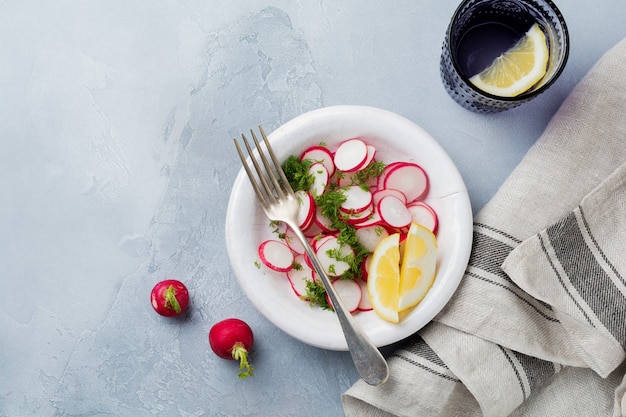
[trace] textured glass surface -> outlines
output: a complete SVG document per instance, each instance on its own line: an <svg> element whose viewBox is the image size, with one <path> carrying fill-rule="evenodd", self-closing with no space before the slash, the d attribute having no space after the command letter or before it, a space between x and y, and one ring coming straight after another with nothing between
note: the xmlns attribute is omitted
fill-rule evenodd
<svg viewBox="0 0 626 417"><path fill-rule="evenodd" d="M447 31L442 50L440 68L442 80L450 96L462 106L472 111L488 113L497 112L516 107L531 100L546 90L558 77L564 68L568 58L569 48L569 35L563 16L556 6L550 0L509 0L505 1L491 0L467 0L460 5L453 16ZM538 84L528 91L518 96L510 98L499 97L483 92L472 85L468 79L472 75L466 75L461 71L456 52L459 41L477 21L482 21L486 19L496 22L513 19L528 27L535 22L539 24L546 35L550 56L546 75Z"/></svg>

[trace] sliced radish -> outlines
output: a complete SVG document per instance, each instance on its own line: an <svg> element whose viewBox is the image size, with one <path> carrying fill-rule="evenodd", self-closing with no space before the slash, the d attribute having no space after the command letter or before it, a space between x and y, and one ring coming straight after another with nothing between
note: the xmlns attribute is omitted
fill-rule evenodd
<svg viewBox="0 0 626 417"><path fill-rule="evenodd" d="M388 195L392 195L396 197L401 200L405 204L407 204L407 198L405 194L401 191L396 189L390 188L382 188L384 189L379 189L372 193L372 203L376 206L382 197Z"/></svg>
<svg viewBox="0 0 626 417"><path fill-rule="evenodd" d="M366 161L365 161L360 169L363 169L367 167L374 161L376 153L376 148L373 146L368 144L366 145L367 149L367 156Z"/></svg>
<svg viewBox="0 0 626 417"><path fill-rule="evenodd" d="M345 196L345 201L341 204L340 208L343 212L351 214L360 213L368 209L372 203L372 194L368 191L359 186L353 185L348 187L341 189L341 193Z"/></svg>
<svg viewBox="0 0 626 417"><path fill-rule="evenodd" d="M332 235L321 235L311 240L311 245L315 252L316 251L317 251L320 246L325 242L330 239L336 239L336 236Z"/></svg>
<svg viewBox="0 0 626 417"><path fill-rule="evenodd" d="M303 254L304 260L307 266L313 270L314 268L313 264L309 256L308 256L306 252Z"/></svg>
<svg viewBox="0 0 626 417"><path fill-rule="evenodd" d="M434 233L436 233L438 226L438 217L435 211L431 206L426 203L422 201L418 201L412 203L407 206L407 208L410 213L412 217L412 221L416 223L420 224L429 229Z"/></svg>
<svg viewBox="0 0 626 417"><path fill-rule="evenodd" d="M388 231L383 227L379 225L364 227L355 229L355 234L357 238L366 251L373 252L382 239L389 235Z"/></svg>
<svg viewBox="0 0 626 417"><path fill-rule="evenodd" d="M294 254L285 243L275 240L267 240L259 244L258 253L262 263L269 268L278 272L286 272L293 268Z"/></svg>
<svg viewBox="0 0 626 417"><path fill-rule="evenodd" d="M402 228L408 226L411 222L412 218L405 204L399 199L391 195L389 195L382 198L378 203L377 210L381 218L385 223L394 228Z"/></svg>
<svg viewBox="0 0 626 417"><path fill-rule="evenodd" d="M287 227L284 233L284 240L287 245L294 253L299 254L304 254L304 247L291 228Z"/></svg>
<svg viewBox="0 0 626 417"><path fill-rule="evenodd" d="M368 282L360 280L359 284L361 288L361 293L362 293L360 301L358 307L357 307L359 311L369 311L373 310L372 304L371 304L369 296L367 289L367 283Z"/></svg>
<svg viewBox="0 0 626 417"><path fill-rule="evenodd" d="M376 225L380 225L384 224L384 223L378 212L377 212L375 207L373 205L373 211L364 221L356 223L353 223L353 225L356 229L364 227L368 227Z"/></svg>
<svg viewBox="0 0 626 417"><path fill-rule="evenodd" d="M371 258L371 254L370 254L363 259L361 267L362 274L361 275L361 280L365 282L367 282L369 273L369 267Z"/></svg>
<svg viewBox="0 0 626 417"><path fill-rule="evenodd" d="M384 188L390 188L399 190L405 194L408 203L423 197L427 193L429 182L426 172L417 164L409 162L404 162L398 164L393 168L386 172L384 180Z"/></svg>
<svg viewBox="0 0 626 417"><path fill-rule="evenodd" d="M302 230L304 235L308 238L312 238L323 233L324 233L323 229L319 226L317 222L314 221L315 216L314 215L312 220L306 229Z"/></svg>
<svg viewBox="0 0 626 417"><path fill-rule="evenodd" d="M344 222L355 227L358 227L358 225L363 223L368 222L374 211L374 207L371 203L366 209L356 213L344 213L341 217Z"/></svg>
<svg viewBox="0 0 626 417"><path fill-rule="evenodd" d="M313 196L307 191L300 190L295 192L299 205L299 207L297 219L300 227L303 230L307 229L310 225L313 219L315 212L315 204Z"/></svg>
<svg viewBox="0 0 626 417"><path fill-rule="evenodd" d="M313 281L317 284L322 286L323 288L323 282L322 280L314 269L312 271Z"/></svg>
<svg viewBox="0 0 626 417"><path fill-rule="evenodd" d="M355 185L357 181L356 178L358 171L350 172L345 172L341 171L336 174L336 179L338 188L341 188L349 186Z"/></svg>
<svg viewBox="0 0 626 417"><path fill-rule="evenodd" d="M404 163L403 161L395 161L397 162L392 162L386 165L381 174L378 178L377 184L377 188L379 189L383 189L385 188L384 183L386 175L386 174L394 169L398 166Z"/></svg>
<svg viewBox="0 0 626 417"><path fill-rule="evenodd" d="M316 210L314 222L319 226L323 233L334 233L337 229L333 225L331 220L326 216L322 212L321 208L317 206Z"/></svg>
<svg viewBox="0 0 626 417"><path fill-rule="evenodd" d="M319 145L317 146L313 146L307 149L301 154L300 159L302 161L307 159L310 160L323 163L328 171L330 176L334 175L335 171L334 157L332 152L327 148L323 146Z"/></svg>
<svg viewBox="0 0 626 417"><path fill-rule="evenodd" d="M324 193L328 184L329 180L329 173L327 169L323 163L319 162L315 162L310 166L308 170L308 174L312 175L314 179L313 183L309 189L310 193L314 196L318 196Z"/></svg>
<svg viewBox="0 0 626 417"><path fill-rule="evenodd" d="M339 277L350 268L350 264L342 259L354 256L354 252L350 246L339 244L337 237L332 238L327 240L317 247L316 254L322 266L327 274L332 277Z"/></svg>
<svg viewBox="0 0 626 417"><path fill-rule="evenodd" d="M363 167L368 157L368 149L366 144L359 138L352 138L341 143L336 150L334 156L334 164L339 171L349 172L355 171Z"/></svg>
<svg viewBox="0 0 626 417"><path fill-rule="evenodd" d="M332 284L348 311L353 312L357 311L362 298L362 290L360 284L353 280L335 279ZM333 306L329 296L327 294L327 301L330 306Z"/></svg>
<svg viewBox="0 0 626 417"><path fill-rule="evenodd" d="M304 255L299 255L294 258L294 262L300 266L297 268L293 268L286 274L289 281L293 290L297 296L302 298L306 296L307 282L313 280L313 273L311 267L308 266L304 258Z"/></svg>

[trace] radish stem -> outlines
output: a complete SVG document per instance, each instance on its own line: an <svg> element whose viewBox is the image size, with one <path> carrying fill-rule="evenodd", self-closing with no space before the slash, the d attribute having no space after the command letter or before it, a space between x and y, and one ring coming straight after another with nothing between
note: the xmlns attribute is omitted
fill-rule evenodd
<svg viewBox="0 0 626 417"><path fill-rule="evenodd" d="M176 313L180 313L182 310L180 305L176 297L176 291L173 285L170 285L163 295L165 300L165 308L176 311Z"/></svg>
<svg viewBox="0 0 626 417"><path fill-rule="evenodd" d="M232 351L232 355L233 359L240 361L240 365L239 369L242 371L237 375L241 378L244 379L249 376L253 376L253 369L252 365L248 361L247 356L248 352L243 343L237 342L233 347Z"/></svg>

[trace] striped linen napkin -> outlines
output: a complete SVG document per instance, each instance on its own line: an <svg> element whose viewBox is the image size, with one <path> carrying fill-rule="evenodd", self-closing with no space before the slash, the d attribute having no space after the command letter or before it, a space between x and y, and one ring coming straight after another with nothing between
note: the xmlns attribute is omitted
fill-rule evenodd
<svg viewBox="0 0 626 417"><path fill-rule="evenodd" d="M454 297L434 321L411 338L390 356L391 379L379 388L358 381L343 396L345 416L495 416L626 416L626 224L626 74L623 70L626 54L626 38L604 55L567 98L542 135L492 199L475 217L473 249L465 275Z"/></svg>
<svg viewBox="0 0 626 417"><path fill-rule="evenodd" d="M589 367L603 377L611 373L626 357L626 162L581 202L577 208L562 219L524 242L509 254L502 267L508 276L527 293L551 306L555 315L567 333L572 347ZM552 355L558 358L560 352L556 350Z"/></svg>

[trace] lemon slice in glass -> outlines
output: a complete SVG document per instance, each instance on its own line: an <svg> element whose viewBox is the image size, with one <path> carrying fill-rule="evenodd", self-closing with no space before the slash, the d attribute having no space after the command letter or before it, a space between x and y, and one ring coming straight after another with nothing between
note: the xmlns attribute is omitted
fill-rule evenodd
<svg viewBox="0 0 626 417"><path fill-rule="evenodd" d="M491 65L480 73L470 78L470 82L478 88L493 95L503 97L514 97L527 91L543 78L546 72L549 53L545 35L536 22L519 41L511 48L495 59Z"/></svg>

